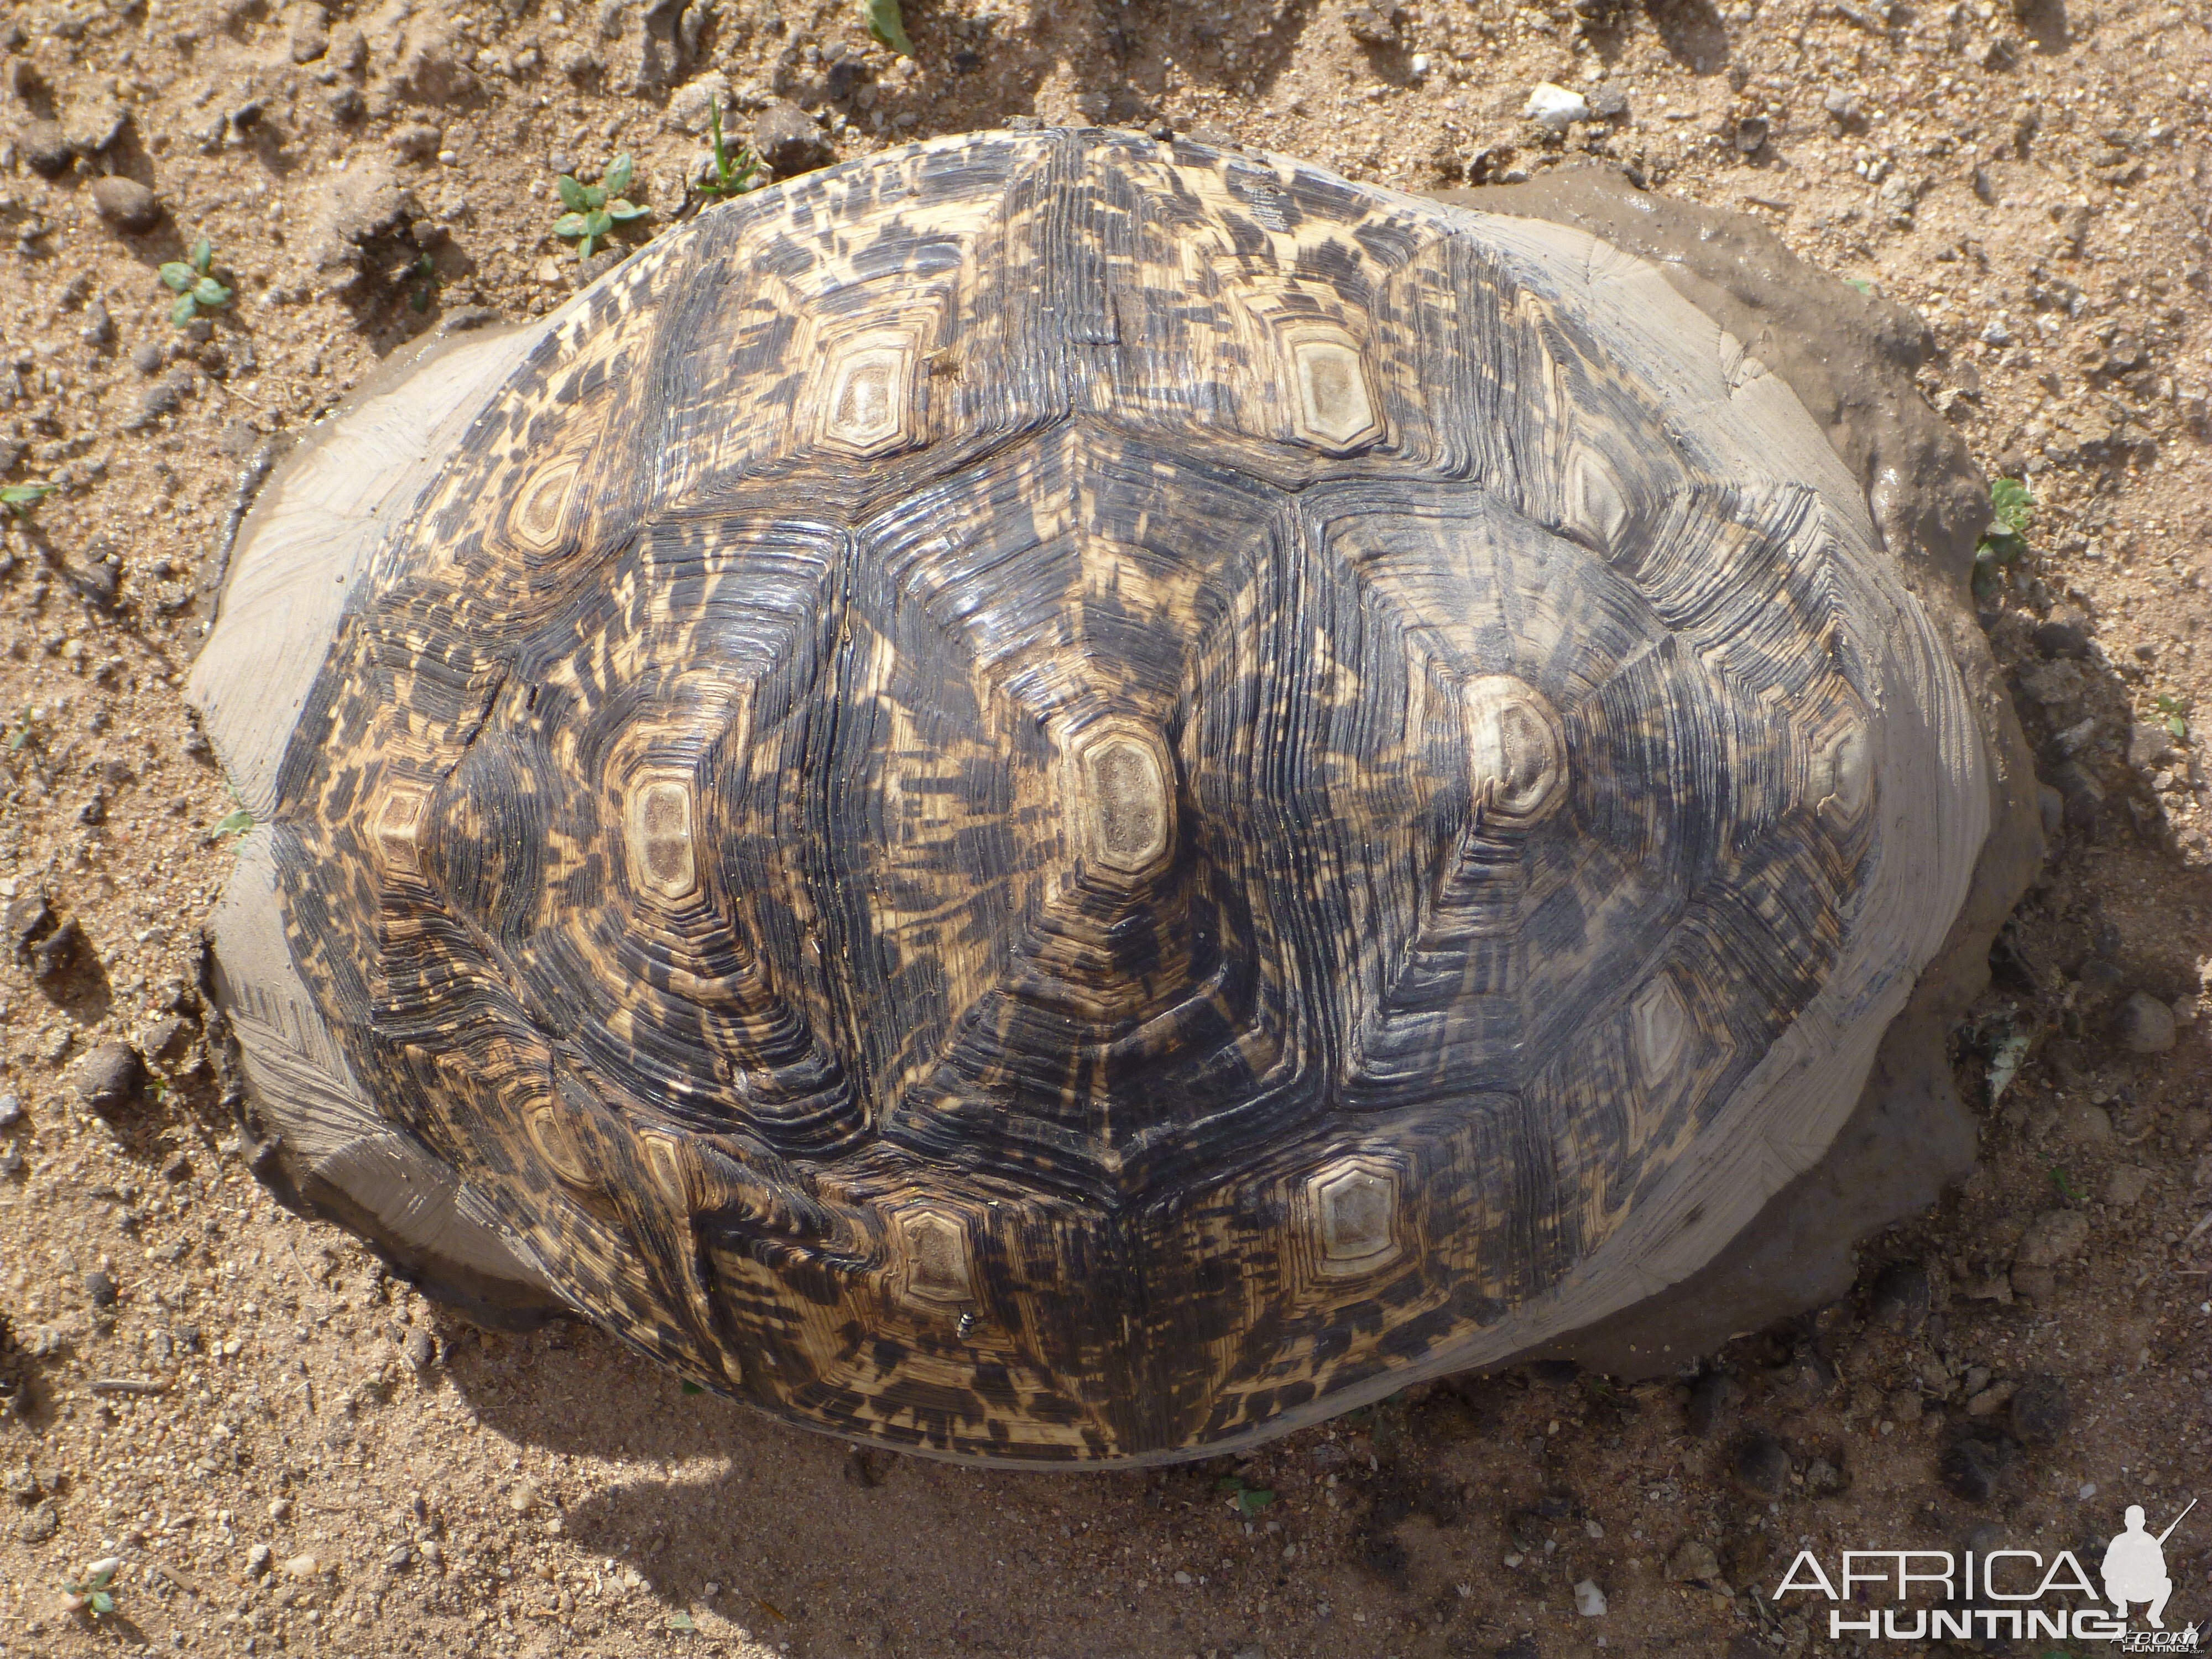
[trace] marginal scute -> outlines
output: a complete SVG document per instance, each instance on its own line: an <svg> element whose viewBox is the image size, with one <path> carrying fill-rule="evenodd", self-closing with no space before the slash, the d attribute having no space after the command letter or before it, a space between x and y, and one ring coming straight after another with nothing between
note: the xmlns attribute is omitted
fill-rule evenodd
<svg viewBox="0 0 2212 1659"><path fill-rule="evenodd" d="M1548 816L1565 797L1569 782L1565 738L1559 718L1547 698L1528 684L1509 675L1486 675L1469 681L1462 694L1468 735L1469 775L1476 802L1487 822L1514 829L1529 828Z"/></svg>
<svg viewBox="0 0 2212 1659"><path fill-rule="evenodd" d="M1312 1176L1307 1184L1307 1200L1317 1246L1316 1271L1325 1279L1358 1278L1376 1273L1396 1261L1405 1249L1400 1235L1400 1176L1395 1166L1381 1159L1356 1157L1338 1161Z"/></svg>

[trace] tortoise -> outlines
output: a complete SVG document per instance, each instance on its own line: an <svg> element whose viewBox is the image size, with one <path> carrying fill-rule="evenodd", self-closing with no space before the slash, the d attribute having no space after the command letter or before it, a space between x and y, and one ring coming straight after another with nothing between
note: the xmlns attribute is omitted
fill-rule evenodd
<svg viewBox="0 0 2212 1659"><path fill-rule="evenodd" d="M1962 589L1986 494L1901 372L1887 311L1685 210L1589 185L1581 204L1421 200L1273 156L1094 130L957 135L799 177L700 214L528 326L452 337L361 394L265 489L240 541L190 693L254 822L212 926L216 990L238 1045L256 1168L293 1201L356 1230L434 1291L488 1319L578 1315L704 1386L811 1429L946 1457L1034 1465L1163 1462L1243 1445L1443 1373L1559 1352L1649 1370L1847 1279L1851 1239L1928 1198L1972 1150L1940 1042L2036 854L2018 738ZM1792 362L1823 418L1765 361ZM1561 222L1601 210L1613 240Z"/></svg>

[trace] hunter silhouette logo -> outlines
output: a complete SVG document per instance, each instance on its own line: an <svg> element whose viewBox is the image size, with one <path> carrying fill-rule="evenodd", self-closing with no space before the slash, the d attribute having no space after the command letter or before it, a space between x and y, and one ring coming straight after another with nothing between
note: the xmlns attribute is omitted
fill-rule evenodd
<svg viewBox="0 0 2212 1659"><path fill-rule="evenodd" d="M2100 1563L2101 1595L2082 1562L2069 1549L2047 1558L2040 1551L2014 1547L1959 1553L1933 1550L1851 1550L1842 1553L1839 1572L1832 1577L1813 1550L1801 1550L1772 1595L1777 1602L1795 1593L1814 1595L1830 1602L1828 1638L1915 1642L1941 1638L2011 1641L2051 1639L2114 1643L2124 1652L2199 1654L2199 1627L2168 1630L2163 1618L2173 1589L2163 1548L2198 1502L2193 1498L2161 1532L2152 1534L2142 1505L2126 1508L2124 1529L2110 1540ZM2130 1608L2140 1607L2148 1629L2130 1629Z"/></svg>
<svg viewBox="0 0 2212 1659"><path fill-rule="evenodd" d="M2148 1602L2147 1620L2154 1629L2164 1629L2162 1614L2173 1587L2164 1565L2163 1546L2197 1501L2194 1498L2167 1528L2153 1539L2145 1530L2146 1511L2140 1505L2130 1505L2124 1515L2125 1529L2111 1540L2102 1562L2101 1575L2107 1596L2122 1620L2128 1619L2130 1602Z"/></svg>

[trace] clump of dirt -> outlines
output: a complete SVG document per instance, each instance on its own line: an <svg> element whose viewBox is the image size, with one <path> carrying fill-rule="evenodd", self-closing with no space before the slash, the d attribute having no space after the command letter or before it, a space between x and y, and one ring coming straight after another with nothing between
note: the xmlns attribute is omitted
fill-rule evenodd
<svg viewBox="0 0 2212 1659"><path fill-rule="evenodd" d="M2203 741L2212 330L2212 37L2177 4L1561 3L908 4L913 61L871 42L862 7L758 0L173 7L167 2L23 5L0 24L0 486L53 485L0 533L0 1650L93 1654L116 1628L181 1650L637 1654L695 1640L734 1653L1544 1654L1822 1651L1826 1605L1773 1592L1799 1548L2071 1547L2093 1561L2130 1502L2171 1520L2202 1458L2212 1371L2212 1023L2203 1018L2212 838ZM1914 310L1926 327L1921 389L1990 474L2027 484L2027 526L1984 561L1980 614L2033 748L2051 853L1992 955L1996 977L1949 1049L1982 1134L1975 1173L1929 1215L1870 1245L1851 1296L1632 1388L1558 1364L1431 1386L1237 1459L1140 1475L1000 1476L843 1449L695 1395L591 1332L480 1333L423 1302L348 1239L279 1211L244 1166L198 933L227 871L234 808L179 695L247 480L383 358L425 331L541 314L624 248L691 211L709 101L791 168L1009 119L1127 124L1279 150L1412 191L1526 179L1576 163L1759 221L1802 257ZM554 230L562 173L589 180L624 153L648 214L586 268ZM2199 1510L2166 1543L2173 1626L2208 1617L2212 1529ZM178 325L161 271L205 238L227 300ZM118 1555L112 1619L65 1610L61 1584Z"/></svg>

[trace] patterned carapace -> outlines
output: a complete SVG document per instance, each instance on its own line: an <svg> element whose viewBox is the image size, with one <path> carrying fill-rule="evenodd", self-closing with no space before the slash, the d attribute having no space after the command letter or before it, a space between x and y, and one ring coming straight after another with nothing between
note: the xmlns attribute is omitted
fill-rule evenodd
<svg viewBox="0 0 2212 1659"><path fill-rule="evenodd" d="M942 1453L1037 1462L1194 1455L1582 1323L1697 1267L1835 1133L1887 1022L1958 907L1978 831L1905 823L1976 788L1959 681L1876 548L1863 508L1795 398L1646 266L1558 227L1443 209L1285 161L1092 132L975 135L888 153L740 199L662 237L550 320L373 556L283 754L270 841L290 955L377 1114L449 1168L568 1304L700 1382L812 1426Z"/></svg>

